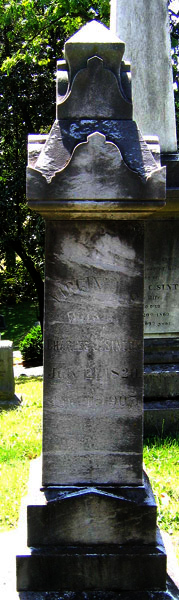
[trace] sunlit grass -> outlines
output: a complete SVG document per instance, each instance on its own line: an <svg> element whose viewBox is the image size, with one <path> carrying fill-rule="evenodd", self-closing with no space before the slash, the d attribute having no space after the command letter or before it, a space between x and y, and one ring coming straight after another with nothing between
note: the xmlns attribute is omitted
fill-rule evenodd
<svg viewBox="0 0 179 600"><path fill-rule="evenodd" d="M26 493L29 473L29 469L30 461L41 454L41 440L42 436L41 429L42 407L42 378L33 378L29 379L19 378L16 382L16 394L23 397L21 405L13 409L9 409L3 410L2 405L0 411L0 530L13 527L17 525L21 500L22 496Z"/></svg>
<svg viewBox="0 0 179 600"><path fill-rule="evenodd" d="M179 542L179 436L172 438L169 437L164 439L156 438L147 440L144 445L144 461L147 473L149 477L156 500L158 511L158 524L160 528L168 532L173 538ZM176 546L176 552L179 560L179 546Z"/></svg>

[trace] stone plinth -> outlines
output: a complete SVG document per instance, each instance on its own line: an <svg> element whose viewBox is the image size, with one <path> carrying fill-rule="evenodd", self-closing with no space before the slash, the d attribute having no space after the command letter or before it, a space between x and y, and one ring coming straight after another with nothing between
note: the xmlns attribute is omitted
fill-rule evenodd
<svg viewBox="0 0 179 600"><path fill-rule="evenodd" d="M3 402L10 401L13 399L15 391L14 377L13 368L13 343L10 341L5 340L5 341L0 340L0 402L5 401Z"/></svg>

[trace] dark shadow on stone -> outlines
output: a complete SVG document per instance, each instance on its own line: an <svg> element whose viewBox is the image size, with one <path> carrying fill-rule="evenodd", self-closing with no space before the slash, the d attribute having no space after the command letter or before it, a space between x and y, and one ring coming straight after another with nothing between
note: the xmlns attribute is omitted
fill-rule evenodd
<svg viewBox="0 0 179 600"><path fill-rule="evenodd" d="M9 412L10 410L14 410L18 408L21 404L22 400L22 398L19 398L15 393L14 396L11 401L4 401L4 403L1 399L0 404L0 412L4 411Z"/></svg>
<svg viewBox="0 0 179 600"><path fill-rule="evenodd" d="M108 592L98 591L90 592L86 591L80 592L73 592L69 591L59 592L19 592L19 600L179 600L179 590L178 588L169 576L167 576L167 586L166 591L154 591L156 592L149 591L141 592L143 591L119 592Z"/></svg>

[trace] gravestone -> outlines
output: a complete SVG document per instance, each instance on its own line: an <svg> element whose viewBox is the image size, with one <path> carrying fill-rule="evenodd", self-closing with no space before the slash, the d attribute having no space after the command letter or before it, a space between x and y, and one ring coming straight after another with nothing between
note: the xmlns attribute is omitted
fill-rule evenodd
<svg viewBox="0 0 179 600"><path fill-rule="evenodd" d="M13 342L6 340L0 340L0 402L8 402L13 400L15 391L14 377L13 368Z"/></svg>
<svg viewBox="0 0 179 600"><path fill-rule="evenodd" d="M153 139L148 146L132 117L132 105L126 98L120 81L127 85L125 63L120 67L125 45L103 26L94 21L84 27L65 44L65 60L58 64L57 89L57 118L45 143L37 136L29 139L29 161L27 171L27 194L29 206L40 213L46 220L44 366L42 489L29 501L27 509L28 549L17 556L17 589L23 591L100 591L105 592L164 591L166 586L166 557L164 548L156 527L156 506L149 482L142 469L143 379L143 305L144 221L165 204L165 186L166 170L151 151Z"/></svg>
<svg viewBox="0 0 179 600"><path fill-rule="evenodd" d="M159 136L162 152L161 162L167 166L167 188L166 207L162 212L158 211L145 224L145 285L144 308L145 356L145 366L144 385L146 405L145 419L146 429L149 433L149 419L151 424L153 418L153 430L160 432L162 427L167 432L179 430L179 322L178 307L179 299L178 260L179 250L178 233L179 223L178 219L179 203L179 157L177 153L173 84L167 0L158 0L148 3L143 0L131 0L127 3L123 0L111 0L111 30L121 36L125 43L125 58L130 60L132 77L132 93L134 109L134 116L146 139L150 134ZM146 89L145 100L142 93Z"/></svg>

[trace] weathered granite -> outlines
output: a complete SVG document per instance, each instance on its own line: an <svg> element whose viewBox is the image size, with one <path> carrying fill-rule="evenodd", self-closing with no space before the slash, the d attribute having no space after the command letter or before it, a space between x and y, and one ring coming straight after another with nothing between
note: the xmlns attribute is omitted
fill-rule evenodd
<svg viewBox="0 0 179 600"><path fill-rule="evenodd" d="M132 86L132 92L134 112L134 116L141 130L144 135L158 135L160 140L161 147L163 152L176 152L177 148L172 70L169 25L168 19L167 0L157 0L150 2L142 0L111 0L111 31L121 37L125 43L125 58L131 62Z"/></svg>
<svg viewBox="0 0 179 600"><path fill-rule="evenodd" d="M144 392L145 398L174 398L179 397L179 364L158 365L154 364L145 366L144 373Z"/></svg>
<svg viewBox="0 0 179 600"><path fill-rule="evenodd" d="M40 492L34 501L34 495L27 507L28 525L28 547L35 547L42 546L49 544L53 546L60 545L120 544L156 544L156 505L150 485L145 474L144 485L136 489L131 486L115 488L115 487L99 489L94 487L79 488L75 487L67 489L61 487L57 488L48 488Z"/></svg>
<svg viewBox="0 0 179 600"><path fill-rule="evenodd" d="M13 369L13 342L6 340L0 340L0 402L4 401L4 402L12 400L14 396L15 390L14 376Z"/></svg>
<svg viewBox="0 0 179 600"><path fill-rule="evenodd" d="M95 132L87 137L87 141L77 145L74 150L70 160L65 168L51 176L51 174L44 176L39 170L28 167L27 172L28 181L27 193L33 207L32 200L44 200L48 203L51 200L56 201L63 200L93 200L97 201L104 200L126 200L137 199L143 203L146 200L163 200L163 195L165 191L165 180L166 172L165 167L152 169L143 181L140 176L126 165L119 150L116 145L106 140L105 136L98 132Z"/></svg>
<svg viewBox="0 0 179 600"><path fill-rule="evenodd" d="M131 120L101 119L73 119L62 119L55 121L48 136L38 136L30 135L28 139L28 163L29 167L34 167L48 178L52 178L56 173L66 167L76 146L81 143L87 141L87 137L96 132L103 134L108 142L113 142L119 149L125 163L130 169L140 176L141 179L146 182L149 176L161 167L160 160L160 149L158 139L156 136L144 139L135 122ZM37 159L34 164L35 149L35 138L36 140L36 151Z"/></svg>
<svg viewBox="0 0 179 600"><path fill-rule="evenodd" d="M162 540L160 540L159 545L153 546L135 546L110 548L110 546L100 546L96 547L94 552L94 546L72 547L61 547L53 548L53 554L49 546L47 549L35 549L28 553L17 557L17 582L21 582L18 586L18 590L27 590L36 589L37 591L60 590L76 591L93 590L113 591L126 590L161 590L166 588L165 580L166 560L166 556Z"/></svg>
<svg viewBox="0 0 179 600"><path fill-rule="evenodd" d="M92 56L87 62L86 68L79 71L74 78L70 91L63 102L58 104L58 119L69 118L108 118L109 112L110 110L111 118L118 119L131 119L132 115L132 105L122 94L116 76L110 70L105 68L104 65L103 60L97 56ZM81 97L81 101L79 104L79 95Z"/></svg>
<svg viewBox="0 0 179 600"><path fill-rule="evenodd" d="M74 222L49 222L46 233L46 289L44 358L43 484L106 483L126 483L140 484L142 480L142 355L143 350L142 315L143 226L139 223Z"/></svg>

